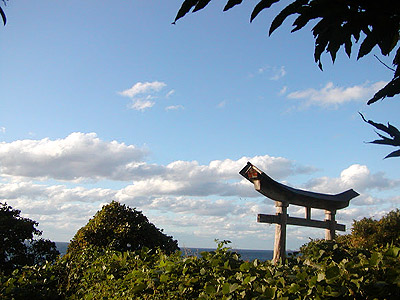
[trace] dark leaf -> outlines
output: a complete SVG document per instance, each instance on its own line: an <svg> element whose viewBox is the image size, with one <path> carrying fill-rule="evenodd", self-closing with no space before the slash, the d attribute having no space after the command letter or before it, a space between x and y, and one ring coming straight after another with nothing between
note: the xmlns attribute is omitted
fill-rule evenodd
<svg viewBox="0 0 400 300"><path fill-rule="evenodd" d="M382 139L380 140L375 140L369 143L388 145L395 146L400 146L400 131L395 127L389 124L386 126L380 123L377 123L370 120L366 120L363 115L359 113L363 120L364 121L378 129L390 135L393 138L389 138L382 135L377 132L378 136ZM392 157L395 157L400 156L400 150L396 150L384 158Z"/></svg>
<svg viewBox="0 0 400 300"><path fill-rule="evenodd" d="M275 3L281 1L279 0L261 0L255 7L252 12L250 20L251 23L257 15L264 9L271 7L271 5Z"/></svg>
<svg viewBox="0 0 400 300"><path fill-rule="evenodd" d="M280 26L281 26L285 19L289 16L293 14L299 13L300 8L304 5L308 3L308 0L296 0L283 9L274 19L270 27L269 34L270 35ZM253 11L252 16L254 12L255 11Z"/></svg>
<svg viewBox="0 0 400 300"><path fill-rule="evenodd" d="M376 44L377 46L379 36L378 36L376 31L372 31L368 33L367 36L362 43L359 50L357 59L361 58L362 57L371 52L371 51Z"/></svg>
<svg viewBox="0 0 400 300"><path fill-rule="evenodd" d="M193 11L194 12L195 12L204 8L211 0L199 0Z"/></svg>
<svg viewBox="0 0 400 300"><path fill-rule="evenodd" d="M400 150L397 150L392 152L388 155L384 158L384 159L392 157L400 157Z"/></svg>
<svg viewBox="0 0 400 300"><path fill-rule="evenodd" d="M297 18L292 25L295 27L295 28L291 30L292 33L299 30L304 27L307 23L313 19L317 18L318 16L313 10L308 7L305 7L301 10L300 14Z"/></svg>
<svg viewBox="0 0 400 300"><path fill-rule="evenodd" d="M173 23L173 24L179 19L186 15L190 10L190 9L198 4L199 0L186 0L182 3L181 7L178 12Z"/></svg>
<svg viewBox="0 0 400 300"><path fill-rule="evenodd" d="M383 99L387 97L392 97L398 94L400 94L400 77L396 77L385 86L376 93L375 94L367 103L369 105L381 99Z"/></svg>
<svg viewBox="0 0 400 300"><path fill-rule="evenodd" d="M396 65L397 66L394 74L394 77L399 77L400 75L400 46L397 50L396 54L393 61L393 65Z"/></svg>
<svg viewBox="0 0 400 300"><path fill-rule="evenodd" d="M234 6L239 4L242 3L242 0L229 0L225 6L223 10L223 11L227 11L228 10Z"/></svg>
<svg viewBox="0 0 400 300"><path fill-rule="evenodd" d="M6 16L2 8L0 6L0 14L3 21L3 24L6 25Z"/></svg>
<svg viewBox="0 0 400 300"><path fill-rule="evenodd" d="M389 124L386 126L380 123L377 123L371 120L366 120L362 114L360 113L359 113L364 121L378 129L388 134L392 137L396 139L399 139L399 147L400 145L400 133L398 129L393 126Z"/></svg>

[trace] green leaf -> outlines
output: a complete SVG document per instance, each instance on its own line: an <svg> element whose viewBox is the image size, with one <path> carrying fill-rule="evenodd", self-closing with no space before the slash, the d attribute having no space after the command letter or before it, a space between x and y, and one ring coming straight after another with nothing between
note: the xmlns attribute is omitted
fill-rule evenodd
<svg viewBox="0 0 400 300"><path fill-rule="evenodd" d="M300 289L300 286L298 284L294 283L292 283L289 288L288 291L291 294L297 293Z"/></svg>
<svg viewBox="0 0 400 300"><path fill-rule="evenodd" d="M229 288L230 289L230 293L231 293L237 290L239 286L237 283L233 283L235 284L231 284Z"/></svg>
<svg viewBox="0 0 400 300"><path fill-rule="evenodd" d="M169 277L167 275L163 274L161 274L160 278L160 282L164 283L168 282Z"/></svg>
<svg viewBox="0 0 400 300"><path fill-rule="evenodd" d="M222 293L225 295L230 293L230 285L227 281L225 284L224 282L222 289Z"/></svg>
<svg viewBox="0 0 400 300"><path fill-rule="evenodd" d="M206 283L205 288L206 293L212 295L216 293L216 289L214 285L209 283Z"/></svg>
<svg viewBox="0 0 400 300"><path fill-rule="evenodd" d="M340 274L340 270L338 266L335 265L328 268L327 269L325 273L326 279L329 280L333 279L339 276Z"/></svg>
<svg viewBox="0 0 400 300"><path fill-rule="evenodd" d="M265 290L263 294L264 294L267 299L271 299L275 298L275 296L277 288L275 287L265 287Z"/></svg>

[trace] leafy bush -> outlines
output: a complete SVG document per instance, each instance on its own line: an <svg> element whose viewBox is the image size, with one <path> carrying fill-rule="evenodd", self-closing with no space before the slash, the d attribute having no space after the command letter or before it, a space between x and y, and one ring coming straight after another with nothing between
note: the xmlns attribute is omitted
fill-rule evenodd
<svg viewBox="0 0 400 300"><path fill-rule="evenodd" d="M47 300L72 299L245 299L367 299L400 299L400 247L393 245L376 245L370 249L357 248L347 242L353 237L349 235L344 240L334 241L313 240L300 249L300 254L289 257L284 264L273 265L270 261L243 261L240 256L227 247L228 241L219 242L216 250L211 252L202 252L200 257L194 256L182 256L179 251L169 252L154 248L143 247L134 251L118 251L108 246L104 248L88 243L77 251L65 256L54 263L24 267L8 275L0 274L0 299L42 299ZM396 224L391 222L397 219L396 214L388 214L382 224ZM111 239L111 245L119 244ZM103 218L98 224L104 224ZM95 222L96 217L90 221Z"/></svg>
<svg viewBox="0 0 400 300"><path fill-rule="evenodd" d="M14 272L10 278L0 278L0 299L24 299L28 291L33 291L31 299L334 299L400 299L400 247L389 246L379 250L366 252L340 249L341 245L335 242L314 241L304 248L304 253L296 257L289 258L285 264L274 265L269 261L243 261L238 254L229 250L225 241L220 243L215 251L201 253L201 257L182 257L179 251L169 255L161 251L154 251L144 248L140 250L123 252L112 250L102 251L89 247L83 250L71 260L65 257L54 264L26 268L21 272ZM340 255L330 256L335 251L340 251Z"/></svg>
<svg viewBox="0 0 400 300"><path fill-rule="evenodd" d="M338 241L342 242L348 245L348 247L368 249L372 249L378 247L383 247L390 244L400 247L400 209L391 211L380 219L378 221L371 218L364 218L358 221L355 220L352 225L351 234L338 237Z"/></svg>
<svg viewBox="0 0 400 300"><path fill-rule="evenodd" d="M152 249L160 248L169 254L179 249L177 241L166 235L147 219L141 212L121 204L113 200L110 204L104 206L85 226L78 230L68 247L67 252L70 255L86 248L90 245L103 249L107 249L121 251L132 251L141 249L145 247Z"/></svg>

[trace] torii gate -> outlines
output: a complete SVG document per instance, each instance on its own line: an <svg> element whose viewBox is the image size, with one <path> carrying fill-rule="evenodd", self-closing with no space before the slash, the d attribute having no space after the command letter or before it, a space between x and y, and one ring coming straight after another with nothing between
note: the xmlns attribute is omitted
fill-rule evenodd
<svg viewBox="0 0 400 300"><path fill-rule="evenodd" d="M335 230L345 231L345 225L339 224L335 221L336 210L344 208L348 206L350 200L360 195L352 189L339 194L333 195L311 192L293 188L275 181L263 172L249 162L239 173L244 177L254 184L254 189L268 198L275 200L276 214L272 215L258 214L257 222L264 223L275 223L276 225L274 249L273 262L277 263L281 258L284 262L286 251L286 224L293 225L322 228L326 229L325 240L332 240L335 236ZM290 217L287 213L287 208L291 204L305 207L305 218ZM311 219L311 208L325 209L325 221Z"/></svg>

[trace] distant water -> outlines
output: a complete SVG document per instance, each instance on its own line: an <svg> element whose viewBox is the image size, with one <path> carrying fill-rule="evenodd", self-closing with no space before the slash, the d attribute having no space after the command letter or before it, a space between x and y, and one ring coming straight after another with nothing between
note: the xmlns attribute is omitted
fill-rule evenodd
<svg viewBox="0 0 400 300"><path fill-rule="evenodd" d="M242 260L249 261L256 259L263 261L267 260L271 260L273 256L273 250L257 250L235 249L231 250L239 254L240 254ZM215 248L181 248L182 255L191 255L200 256L200 253L206 251L215 251ZM70 243L64 242L56 242L57 248L61 255L65 255L67 250L68 244Z"/></svg>

